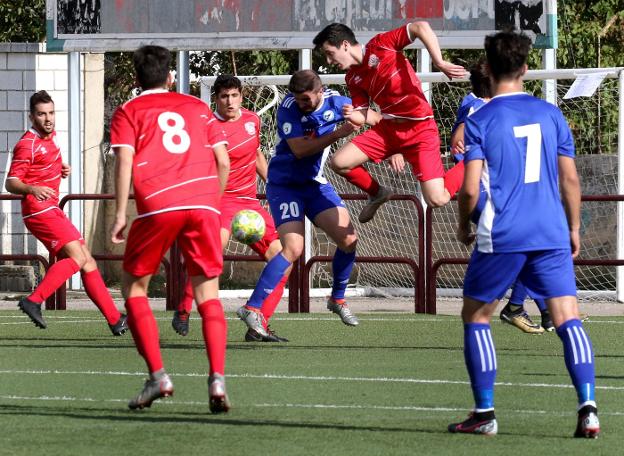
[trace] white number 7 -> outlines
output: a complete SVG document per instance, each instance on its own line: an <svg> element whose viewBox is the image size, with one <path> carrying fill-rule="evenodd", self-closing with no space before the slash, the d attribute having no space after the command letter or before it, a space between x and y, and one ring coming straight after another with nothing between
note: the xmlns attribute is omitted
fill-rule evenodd
<svg viewBox="0 0 624 456"><path fill-rule="evenodd" d="M531 124L527 125L514 127L514 134L516 138L527 138L527 145L525 169L525 178L524 183L529 183L538 182L540 178L541 156L541 139L542 137L540 124Z"/></svg>

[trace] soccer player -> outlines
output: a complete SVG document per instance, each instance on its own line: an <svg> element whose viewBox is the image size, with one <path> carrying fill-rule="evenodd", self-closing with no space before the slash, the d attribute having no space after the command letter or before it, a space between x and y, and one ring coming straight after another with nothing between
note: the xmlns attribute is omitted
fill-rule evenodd
<svg viewBox="0 0 624 456"><path fill-rule="evenodd" d="M45 329L47 324L42 315L41 309L42 303L74 274L79 271L87 294L104 316L114 336L121 336L128 328L125 316L117 309L82 236L59 207L59 189L61 178L66 178L70 173L70 166L62 162L61 150L57 142L55 128L55 104L47 91L39 91L31 96L29 116L32 126L20 139L14 149L10 168L5 185L8 192L25 196L21 202L24 224L29 230L58 260L50 267L40 283L29 296L20 300L18 306L33 322L37 327Z"/></svg>
<svg viewBox="0 0 624 456"><path fill-rule="evenodd" d="M576 437L596 437L600 431L594 392L595 373L592 344L579 318L573 260L580 250L580 185L574 161L574 147L571 132L560 110L549 103L524 93L522 80L531 43L529 37L511 32L502 32L486 37L485 48L495 96L484 106L466 119L465 136L466 147L464 183L459 194L459 213L457 239L467 245L477 239L465 276L462 315L464 325L464 353L475 402L474 410L466 421L449 425L448 430L453 433L496 434L498 427L494 411L494 383L497 369L495 349L490 330L490 320L500 297L517 278L537 297L545 299L557 332L563 343L564 359L578 398ZM470 217L479 197L481 183L485 187L487 199L475 235L471 231Z"/></svg>
<svg viewBox="0 0 624 456"><path fill-rule="evenodd" d="M324 89L319 77L313 70L302 70L294 73L289 82L289 93L284 99L277 112L277 118L279 141L268 168L267 198L281 239L282 250L267 263L247 304L238 309L237 314L250 328L263 335L262 315L260 309L267 296L274 290L292 264L302 253L304 245L304 220L306 216L319 228L323 230L337 245L332 264L333 272L332 292L327 304L327 309L339 315L344 325L357 326L358 321L344 301L345 290L354 264L357 236L344 202L323 175L323 169L331 144L353 133L358 127L344 120L342 109L350 100L329 89Z"/></svg>
<svg viewBox="0 0 624 456"><path fill-rule="evenodd" d="M249 247L268 261L281 251L282 247L272 218L256 198L256 174L266 183L267 175L267 162L260 148L260 118L254 113L241 107L242 101L242 83L237 77L230 75L218 75L213 86L216 108L215 115L217 122L226 134L230 161L230 175L221 201L220 232L221 243L225 250L230 236L232 218L238 212L245 209L253 210L261 214L265 222L266 228L264 237ZM263 325L267 335L262 335L250 328L245 335L245 341L286 342L285 338L277 336L268 326L268 322L280 301L288 276L286 272L273 291L262 304L260 311L263 317ZM189 329L189 314L192 306L193 294L191 283L187 282L185 295L173 317L172 326L178 334L185 336Z"/></svg>
<svg viewBox="0 0 624 456"><path fill-rule="evenodd" d="M401 153L412 166L414 175L421 181L422 193L427 204L434 207L444 206L460 188L463 176L463 163L459 163L445 174L440 156L440 140L432 109L425 98L419 80L410 63L401 50L417 38L421 40L431 55L434 64L450 78L464 76L465 68L443 60L436 36L427 22L414 22L399 28L376 35L364 46L358 43L352 30L345 25L336 23L328 25L313 40L315 47L321 50L329 63L347 71L345 78L354 104L345 105L345 118L355 125L363 125L372 110L368 109L372 102L377 105L383 118L380 122L339 149L333 156L330 163L332 169L369 195L369 199L357 218L362 224L371 221L378 208L392 197L392 190L379 185L362 165L368 161L379 162L394 154Z"/></svg>
<svg viewBox="0 0 624 456"><path fill-rule="evenodd" d="M124 242L124 230L127 224L127 206L131 180L133 184L138 215L130 229L124 256L122 290L128 315L128 323L138 351L146 362L150 376L141 392L129 402L130 409L149 407L154 400L173 394L173 385L164 368L159 343L158 326L148 302L147 291L151 276L157 272L161 259L173 242L177 240L193 285L198 311L202 319L202 330L210 368L208 384L210 410L214 413L227 412L230 406L225 387L224 371L227 326L218 296L218 280L223 263L219 233L219 201L229 173L229 160L226 147L227 142L221 126L207 105L196 97L167 91L172 81L169 71L170 52L161 46L143 46L134 53L133 60L137 80L142 90L141 95L120 106L113 116L111 128L111 145L116 155L115 179L116 201L116 216L111 231L112 243Z"/></svg>
<svg viewBox="0 0 624 456"><path fill-rule="evenodd" d="M472 87L472 92L465 96L461 102L451 134L451 152L457 161L463 160L463 156L465 152L464 141L464 131L466 118L488 102L492 98L489 73L486 59L482 58L470 68L470 79ZM544 299L534 299L541 313L541 325L533 322L524 308L524 301L528 294L521 282L517 281L513 287L509 301L500 312L500 319L504 322L514 326L529 334L542 334L545 330L554 331L554 327ZM485 203L485 188L480 186L479 200L471 216L472 221L477 225Z"/></svg>

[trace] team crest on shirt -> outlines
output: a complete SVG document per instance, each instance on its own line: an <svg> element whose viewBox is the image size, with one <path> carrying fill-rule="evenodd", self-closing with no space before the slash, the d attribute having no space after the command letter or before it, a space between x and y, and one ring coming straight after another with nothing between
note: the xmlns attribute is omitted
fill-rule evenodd
<svg viewBox="0 0 624 456"><path fill-rule="evenodd" d="M372 68L373 68L377 67L379 63L379 59L375 54L371 54L368 60L368 66Z"/></svg>
<svg viewBox="0 0 624 456"><path fill-rule="evenodd" d="M355 76L354 79L354 83L356 84L360 84L362 82L362 78L359 76Z"/></svg>
<svg viewBox="0 0 624 456"><path fill-rule="evenodd" d="M292 127L291 123L287 122L285 122L282 127L283 133L287 135L292 131Z"/></svg>
<svg viewBox="0 0 624 456"><path fill-rule="evenodd" d="M303 116L301 119L302 124L303 123L307 122L308 118L307 120L307 116Z"/></svg>
<svg viewBox="0 0 624 456"><path fill-rule="evenodd" d="M46 148L43 146L41 146L40 149L41 154L46 154L47 152Z"/></svg>
<svg viewBox="0 0 624 456"><path fill-rule="evenodd" d="M334 112L330 110L326 110L323 114L323 119L328 122L330 122L334 120Z"/></svg>
<svg viewBox="0 0 624 456"><path fill-rule="evenodd" d="M244 125L245 129L250 136L254 135L256 132L255 123L253 122L246 122Z"/></svg>

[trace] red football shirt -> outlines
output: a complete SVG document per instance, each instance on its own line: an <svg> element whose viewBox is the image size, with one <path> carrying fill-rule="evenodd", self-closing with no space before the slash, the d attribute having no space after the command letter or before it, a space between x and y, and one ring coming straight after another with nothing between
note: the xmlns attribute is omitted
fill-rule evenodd
<svg viewBox="0 0 624 456"><path fill-rule="evenodd" d="M231 197L239 197L256 198L256 169L257 151L260 145L260 119L254 112L241 108L241 116L233 121L222 119L216 111L215 116L219 121L227 138L230 163L230 172L224 195Z"/></svg>
<svg viewBox="0 0 624 456"><path fill-rule="evenodd" d="M387 117L397 117L421 120L427 118L433 117L433 112L422 91L421 84L411 64L401 50L412 42L408 34L407 25L393 30L376 35L366 44L363 54L363 60L361 64L350 68L345 77L352 99L354 107L368 107L371 100L378 106L382 114Z"/></svg>
<svg viewBox="0 0 624 456"><path fill-rule="evenodd" d="M197 97L162 90L148 90L118 108L113 117L111 127L111 147L125 146L134 149L133 172L133 185L139 218L167 211L187 209L208 209L218 213L220 190L215 158L212 148L220 144L228 144L222 129L222 122L217 121L209 107Z"/></svg>
<svg viewBox="0 0 624 456"><path fill-rule="evenodd" d="M56 139L55 131L47 138L43 138L33 129L29 129L21 138L14 147L11 164L7 179L19 179L25 184L50 187L56 192L54 197L40 202L32 195L25 195L21 203L23 217L27 218L57 207L59 202L59 189L61 177L62 162L61 151Z"/></svg>

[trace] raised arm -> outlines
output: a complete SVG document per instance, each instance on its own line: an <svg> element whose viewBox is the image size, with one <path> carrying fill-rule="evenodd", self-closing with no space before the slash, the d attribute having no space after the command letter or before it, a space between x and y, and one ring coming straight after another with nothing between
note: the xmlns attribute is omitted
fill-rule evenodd
<svg viewBox="0 0 624 456"><path fill-rule="evenodd" d="M331 132L318 137L302 137L290 138L286 140L294 155L298 158L302 158L313 155L320 152L327 147L340 139L348 136L360 128L349 122L345 122L335 130Z"/></svg>
<svg viewBox="0 0 624 456"><path fill-rule="evenodd" d="M410 37L413 40L417 38L423 43L431 56L433 64L443 72L448 78L460 78L465 76L466 72L465 68L462 66L453 64L443 59L438 39L428 22L424 21L417 21L409 24L408 29Z"/></svg>

